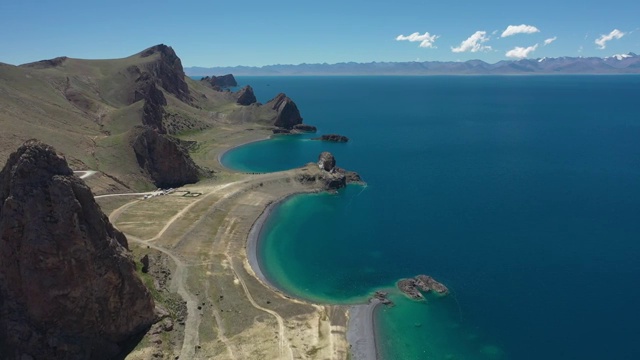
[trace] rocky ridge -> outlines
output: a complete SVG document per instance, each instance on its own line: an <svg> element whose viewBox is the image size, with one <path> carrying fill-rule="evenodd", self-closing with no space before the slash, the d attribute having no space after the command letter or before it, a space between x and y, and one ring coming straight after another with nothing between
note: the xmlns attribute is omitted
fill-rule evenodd
<svg viewBox="0 0 640 360"><path fill-rule="evenodd" d="M31 139L13 153L0 173L0 359L110 359L116 357L133 337L147 330L156 319L153 299L136 274L134 262L127 256L127 242L125 236L113 227L93 198L91 191L82 180L74 176L65 159L51 147Z"/></svg>

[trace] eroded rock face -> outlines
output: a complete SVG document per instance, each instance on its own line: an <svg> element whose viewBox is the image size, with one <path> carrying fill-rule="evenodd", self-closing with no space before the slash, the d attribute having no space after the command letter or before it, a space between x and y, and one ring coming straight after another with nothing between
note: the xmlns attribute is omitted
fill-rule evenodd
<svg viewBox="0 0 640 360"><path fill-rule="evenodd" d="M163 44L151 47L140 53L140 57L147 57L155 54L159 54L159 60L146 64L143 69L140 69L142 74L148 73L153 82L182 101L187 103L191 103L191 97L188 85L185 80L185 73L180 59L172 48Z"/></svg>
<svg viewBox="0 0 640 360"><path fill-rule="evenodd" d="M135 273L135 265L126 255L127 238L112 226L95 201L90 190L83 181L74 176L66 161L51 147L31 139L13 153L0 174L0 359L110 359L122 351L123 345L134 336L146 330L155 320L154 303L148 291Z"/></svg>
<svg viewBox="0 0 640 360"><path fill-rule="evenodd" d="M281 128L292 129L296 124L301 124L303 119L301 116L296 104L288 97L284 93L281 93L264 105L269 107L277 112L277 113L273 120L273 125Z"/></svg>
<svg viewBox="0 0 640 360"><path fill-rule="evenodd" d="M246 106L253 104L257 102L255 95L251 86L248 85L243 88L237 92L238 99L237 100L237 104L241 105Z"/></svg>
<svg viewBox="0 0 640 360"><path fill-rule="evenodd" d="M168 136L159 133L150 127L137 128L133 137L132 144L139 166L147 172L156 186L163 188L178 187L190 183L194 183L198 181L201 171L188 154L188 151L181 146L178 141Z"/></svg>
<svg viewBox="0 0 640 360"><path fill-rule="evenodd" d="M334 169L336 165L336 161L333 155L329 152L323 152L319 155L318 162L318 166L325 171L330 171Z"/></svg>

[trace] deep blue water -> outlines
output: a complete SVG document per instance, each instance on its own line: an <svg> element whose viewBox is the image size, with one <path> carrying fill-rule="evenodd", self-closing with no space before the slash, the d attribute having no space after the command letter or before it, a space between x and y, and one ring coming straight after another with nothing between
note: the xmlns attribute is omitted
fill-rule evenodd
<svg viewBox="0 0 640 360"><path fill-rule="evenodd" d="M316 159L320 150L332 151L341 167L360 172L368 187L351 186L337 195L299 195L281 205L267 223L259 256L272 280L289 292L319 301L355 302L375 289L391 287L400 278L426 273L448 285L452 295L419 304L395 295L398 306L378 312L379 342L384 357L392 359L640 359L640 117L638 113L639 76L587 76L467 77L431 77L238 77L240 85L251 84L262 103L282 91L294 99L307 123L318 126L319 133L339 133L352 138L348 144L330 144L306 140L307 136L292 136L251 144L231 152L222 160L228 166L250 171L272 171L292 168Z"/></svg>

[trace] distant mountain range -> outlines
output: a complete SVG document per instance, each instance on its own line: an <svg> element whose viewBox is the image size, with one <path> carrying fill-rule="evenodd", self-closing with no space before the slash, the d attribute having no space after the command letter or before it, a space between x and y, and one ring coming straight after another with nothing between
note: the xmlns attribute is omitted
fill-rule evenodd
<svg viewBox="0 0 640 360"><path fill-rule="evenodd" d="M330 64L271 65L259 67L242 66L205 68L201 67L188 67L184 69L188 76L200 76L230 74L242 76L261 75L283 76L288 75L513 75L536 74L640 74L640 57L634 53L627 53L604 58L594 57L567 57L512 60L501 61L494 64L490 64L480 60L472 60L464 62L443 62L437 61L415 62L381 62L359 63L353 62Z"/></svg>

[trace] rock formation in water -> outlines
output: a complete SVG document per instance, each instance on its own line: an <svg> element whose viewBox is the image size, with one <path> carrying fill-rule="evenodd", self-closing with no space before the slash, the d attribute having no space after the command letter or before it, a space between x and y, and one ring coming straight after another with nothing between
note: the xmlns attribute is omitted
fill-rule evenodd
<svg viewBox="0 0 640 360"><path fill-rule="evenodd" d="M234 87L238 86L237 81L231 73L226 75L218 76L207 76L203 77L200 81L201 81L215 89L220 90L226 88Z"/></svg>
<svg viewBox="0 0 640 360"><path fill-rule="evenodd" d="M334 156L329 152L323 152L319 155L318 162L318 166L323 170L328 172L332 171L335 167L336 165L336 161Z"/></svg>
<svg viewBox="0 0 640 360"><path fill-rule="evenodd" d="M193 161L189 155L187 150L182 147L178 141L169 136L160 134L152 128L146 127L140 127L134 130L132 144L139 166L146 171L156 186L163 188L178 187L187 184L197 182L202 171Z"/></svg>
<svg viewBox="0 0 640 360"><path fill-rule="evenodd" d="M301 116L296 104L288 97L284 93L280 93L266 104L264 105L276 111L276 115L273 119L273 125L280 128L291 129L296 125L301 124L303 119Z"/></svg>
<svg viewBox="0 0 640 360"><path fill-rule="evenodd" d="M404 294L413 299L418 300L424 300L423 292L428 292L432 290L441 295L445 295L449 292L445 286L429 276L423 275L419 275L414 278L398 280L397 286Z"/></svg>
<svg viewBox="0 0 640 360"><path fill-rule="evenodd" d="M126 255L127 239L114 228L95 201L91 192L84 182L75 176L64 158L51 147L31 139L10 156L0 175L0 359L111 359L120 353L131 338L145 331L155 320L153 299L136 274L134 262Z"/></svg>
<svg viewBox="0 0 640 360"><path fill-rule="evenodd" d="M315 126L304 124L297 124L293 126L293 129L298 131L301 132L309 132L314 133L318 130L317 129Z"/></svg>
<svg viewBox="0 0 640 360"><path fill-rule="evenodd" d="M251 86L247 85L237 92L238 99L237 100L237 104L241 105L246 106L253 104L257 102L255 95Z"/></svg>
<svg viewBox="0 0 640 360"><path fill-rule="evenodd" d="M326 134L319 137L311 139L316 140L332 142L336 142L345 143L349 141L349 138L345 136L336 134Z"/></svg>
<svg viewBox="0 0 640 360"><path fill-rule="evenodd" d="M360 176L354 172L345 170L336 166L336 161L333 155L328 152L324 152L319 155L317 163L316 162L319 172L306 173L300 174L297 178L298 181L302 183L311 183L320 181L326 190L337 190L344 187L349 183L362 183Z"/></svg>

